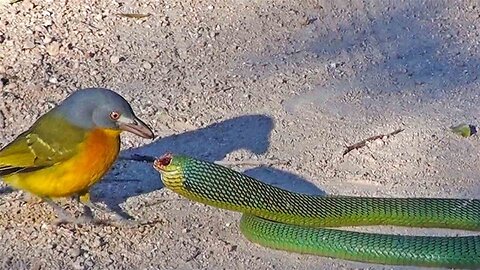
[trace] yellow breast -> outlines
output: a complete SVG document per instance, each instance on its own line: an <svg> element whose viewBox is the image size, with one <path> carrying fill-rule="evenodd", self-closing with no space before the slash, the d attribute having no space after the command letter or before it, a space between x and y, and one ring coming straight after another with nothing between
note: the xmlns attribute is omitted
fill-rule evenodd
<svg viewBox="0 0 480 270"><path fill-rule="evenodd" d="M115 130L96 129L88 133L84 142L79 145L77 154L68 160L43 169L27 173L20 173L9 176L3 179L8 183L17 188L22 189L42 197L65 197L87 191L90 187L101 179L104 174L108 171L115 161L118 155L120 146L120 132Z"/></svg>

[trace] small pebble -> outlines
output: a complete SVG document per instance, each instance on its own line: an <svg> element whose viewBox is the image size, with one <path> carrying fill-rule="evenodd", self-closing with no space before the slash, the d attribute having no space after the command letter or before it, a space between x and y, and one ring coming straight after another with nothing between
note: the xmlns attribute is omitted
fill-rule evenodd
<svg viewBox="0 0 480 270"><path fill-rule="evenodd" d="M143 68L147 69L151 69L153 67L151 63L147 62L144 62L143 64Z"/></svg>
<svg viewBox="0 0 480 270"><path fill-rule="evenodd" d="M16 83L8 83L5 87L5 89L10 91L12 90L16 90L18 86L17 85Z"/></svg>
<svg viewBox="0 0 480 270"><path fill-rule="evenodd" d="M23 46L23 49L33 49L35 46L34 42L32 41L34 40L29 40L25 42Z"/></svg>
<svg viewBox="0 0 480 270"><path fill-rule="evenodd" d="M92 245L92 247L97 248L101 246L102 244L102 239L100 237L96 237L93 242Z"/></svg>
<svg viewBox="0 0 480 270"><path fill-rule="evenodd" d="M57 84L58 83L58 79L55 77L50 77L49 80L49 82L53 84Z"/></svg>
<svg viewBox="0 0 480 270"><path fill-rule="evenodd" d="M50 44L48 43L52 42L52 39L50 37L46 37L43 39L43 43L46 44Z"/></svg>
<svg viewBox="0 0 480 270"><path fill-rule="evenodd" d="M115 55L113 56L111 56L110 60L112 64L118 64L120 61L120 57Z"/></svg>
<svg viewBox="0 0 480 270"><path fill-rule="evenodd" d="M79 256L80 256L81 252L81 249L79 248L73 248L69 249L67 253L72 257L75 258Z"/></svg>
<svg viewBox="0 0 480 270"><path fill-rule="evenodd" d="M52 25L53 24L52 20L48 19L44 21L43 26L48 27Z"/></svg>
<svg viewBox="0 0 480 270"><path fill-rule="evenodd" d="M81 270L85 269L85 268L79 260L75 261L72 265L73 269L77 270Z"/></svg>
<svg viewBox="0 0 480 270"><path fill-rule="evenodd" d="M94 262L90 260L86 260L84 263L85 266L89 268L93 267L94 266Z"/></svg>
<svg viewBox="0 0 480 270"><path fill-rule="evenodd" d="M22 6L23 4L23 9L26 10L30 10L34 8L35 7L33 3L31 1L27 0L25 1L23 1Z"/></svg>
<svg viewBox="0 0 480 270"><path fill-rule="evenodd" d="M46 50L49 55L51 56L55 56L59 54L60 48L60 44L57 42L52 42L52 43L48 45Z"/></svg>

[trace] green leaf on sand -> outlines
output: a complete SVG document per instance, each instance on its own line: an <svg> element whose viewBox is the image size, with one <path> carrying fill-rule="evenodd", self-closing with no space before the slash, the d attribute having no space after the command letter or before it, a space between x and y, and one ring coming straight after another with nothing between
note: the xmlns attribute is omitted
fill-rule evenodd
<svg viewBox="0 0 480 270"><path fill-rule="evenodd" d="M459 124L461 125L453 126L452 125L451 130L455 133L463 137L469 137L474 134L476 133L476 127L472 125L466 124Z"/></svg>

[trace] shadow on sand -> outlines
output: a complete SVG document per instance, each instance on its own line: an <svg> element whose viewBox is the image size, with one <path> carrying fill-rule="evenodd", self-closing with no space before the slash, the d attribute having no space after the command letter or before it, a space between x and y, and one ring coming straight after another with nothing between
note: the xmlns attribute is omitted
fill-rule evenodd
<svg viewBox="0 0 480 270"><path fill-rule="evenodd" d="M136 154L155 156L160 156L167 152L178 154L185 154L197 158L209 161L222 160L228 154L236 150L245 149L259 155L266 153L270 145L269 141L270 133L274 126L274 122L270 117L263 115L248 115L238 117L213 124L204 128L158 139L150 144L137 148L124 151L121 156ZM114 168L93 190L94 198L105 203L113 210L121 214L126 215L118 205L130 197L154 191L163 188L159 174L152 168L152 164L145 162L119 160ZM311 183L294 174L273 168L260 166L246 171L244 173L267 183L293 191L311 194L323 195L325 193Z"/></svg>

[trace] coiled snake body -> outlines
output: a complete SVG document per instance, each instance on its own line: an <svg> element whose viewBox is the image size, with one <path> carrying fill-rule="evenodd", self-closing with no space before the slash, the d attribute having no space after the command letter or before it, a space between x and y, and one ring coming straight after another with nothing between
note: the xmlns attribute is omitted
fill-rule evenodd
<svg viewBox="0 0 480 270"><path fill-rule="evenodd" d="M472 268L480 267L480 236L450 237L414 236L362 233L321 227L331 227L373 225L394 225L416 227L434 227L473 230L480 230L480 200L427 198L389 198L338 196L318 196L295 193L272 186L230 169L216 164L179 155L167 154L155 161L154 166L161 174L164 185L173 191L189 199L217 207L243 213L240 225L241 232L251 241L270 248L373 263Z"/></svg>

